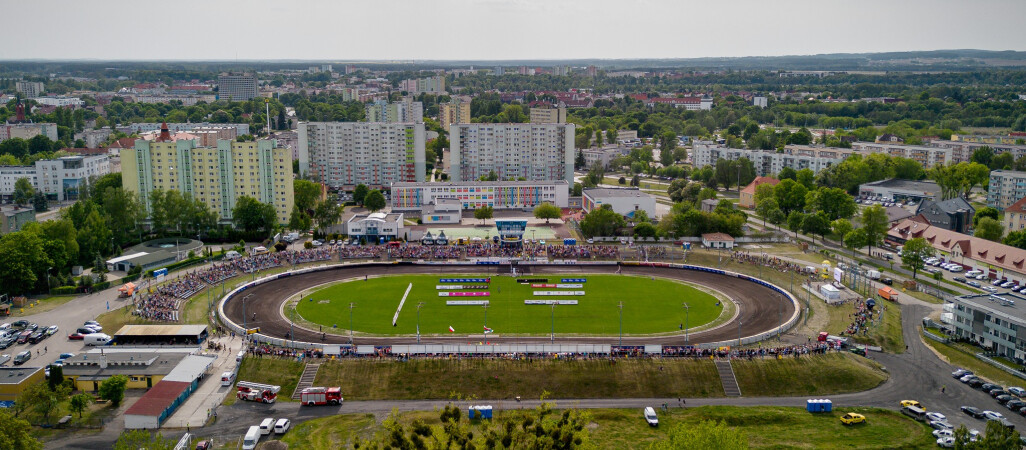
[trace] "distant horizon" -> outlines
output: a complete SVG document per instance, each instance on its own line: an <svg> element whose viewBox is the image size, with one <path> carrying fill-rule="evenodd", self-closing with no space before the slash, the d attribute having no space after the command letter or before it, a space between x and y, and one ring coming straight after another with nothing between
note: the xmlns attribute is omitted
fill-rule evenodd
<svg viewBox="0 0 1026 450"><path fill-rule="evenodd" d="M920 48L965 48L1026 50L1026 28L1020 25L1026 14L1026 2L1019 0L865 0L861 2L810 0L731 0L723 3L692 0L316 0L227 2L180 0L173 5L144 0L108 0L101 3L66 0L51 0L41 21L29 20L40 13L38 2L5 1L5 15L15 19L5 22L6 35L25 37L0 48L0 61L322 61L468 61L670 59L881 53ZM983 18L958 15L967 10Z"/></svg>

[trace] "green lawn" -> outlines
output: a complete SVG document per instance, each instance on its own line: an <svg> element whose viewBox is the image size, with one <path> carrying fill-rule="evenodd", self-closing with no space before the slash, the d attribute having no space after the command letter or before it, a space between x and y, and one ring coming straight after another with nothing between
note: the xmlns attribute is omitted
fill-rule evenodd
<svg viewBox="0 0 1026 450"><path fill-rule="evenodd" d="M18 317L37 314L49 311L54 309L76 298L76 296L70 295L64 296L55 296L39 299L32 299L31 306L19 307L11 307L11 317Z"/></svg>
<svg viewBox="0 0 1026 450"><path fill-rule="evenodd" d="M723 397L723 390L713 362L707 359L617 359L613 364L604 359L562 360L544 358L518 361L493 359L414 359L403 362L388 360L359 360L323 361L314 383L318 386L340 386L347 400L485 398L489 399L537 398L547 391L552 398L594 398ZM744 396L822 395L871 389L883 382L887 376L874 362L848 354L829 354L777 360L769 358L734 362L734 371ZM283 399L290 396L304 367L303 363L285 359L246 357L237 379L282 386Z"/></svg>
<svg viewBox="0 0 1026 450"><path fill-rule="evenodd" d="M867 335L847 336L859 343L882 347L885 351L893 353L903 353L905 345L901 328L901 315L899 305L877 298L877 308L887 306L881 323L875 317ZM853 306L850 302L839 306L826 305L830 316L830 321L826 330L834 335L839 335L853 322L849 315L855 311ZM815 297L812 301L821 301Z"/></svg>
<svg viewBox="0 0 1026 450"><path fill-rule="evenodd" d="M318 290L302 299L296 308L304 320L330 328L337 325L339 333L349 328L349 304L353 301L353 328L358 332L382 335L415 335L417 331L417 304L424 303L420 313L420 330L423 335L449 334L448 327L452 326L457 334L481 334L484 330L486 309L480 306L450 306L445 303L451 300L488 300L487 325L498 335L547 335L554 325L557 334L617 335L619 331L619 302L623 302L623 334L681 333L680 327L685 321L685 312L681 304L686 301L691 309L686 320L692 329L715 320L723 310L716 298L689 285L657 278L610 275L550 276L547 283L559 283L562 277L587 278L583 288L537 288L518 284L511 277L491 277L487 297L440 297L435 285L460 283L440 283L440 278L468 278L474 275L414 275L385 277L341 283ZM524 305L527 299L576 299L580 304L557 306L554 311L547 305ZM586 295L570 296L535 296L532 291L558 291L584 291ZM392 326L393 316L410 282L413 287L399 316L397 327ZM462 283L480 285L485 283Z"/></svg>
<svg viewBox="0 0 1026 450"><path fill-rule="evenodd" d="M641 419L641 411L630 409L596 409L584 411L591 423L586 427L587 444L600 449L643 449L666 436L675 425L693 425L708 420L722 421L746 437L751 448L832 448L863 449L930 448L934 442L927 427L892 411L873 408L839 408L833 413L809 414L801 408L706 406L695 408L672 408L667 412L659 411L660 427L650 427ZM335 416L311 420L297 425L281 439L292 448L316 449L351 448L356 438L370 438L385 429L369 414L342 414ZM438 412L408 412L396 414L395 419L408 430L411 423L418 419L428 425L439 425ZM467 421L464 416L462 423L474 436L473 444L482 449L486 421ZM855 426L843 426L838 417L848 412L856 412L866 416L867 423ZM519 411L497 411L493 423L499 423L505 417L523 413ZM559 415L551 415L545 420L553 420Z"/></svg>
<svg viewBox="0 0 1026 450"><path fill-rule="evenodd" d="M1023 386L1026 381L989 364L975 357L974 353L982 351L978 348L965 343L954 343L944 344L925 337L924 342L946 358L950 364L973 371L976 375L989 381L1007 386Z"/></svg>

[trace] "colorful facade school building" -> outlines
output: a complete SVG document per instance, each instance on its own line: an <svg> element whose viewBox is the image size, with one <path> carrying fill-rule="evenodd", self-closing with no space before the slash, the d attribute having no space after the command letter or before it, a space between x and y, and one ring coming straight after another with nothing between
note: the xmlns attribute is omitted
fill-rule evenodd
<svg viewBox="0 0 1026 450"><path fill-rule="evenodd" d="M497 181L493 182L427 183L394 183L391 187L391 206L393 211L421 211L425 206L436 204L439 199L457 199L465 210L489 206L495 209L530 209L547 202L561 208L568 207L569 183L565 181L543 182L521 181Z"/></svg>

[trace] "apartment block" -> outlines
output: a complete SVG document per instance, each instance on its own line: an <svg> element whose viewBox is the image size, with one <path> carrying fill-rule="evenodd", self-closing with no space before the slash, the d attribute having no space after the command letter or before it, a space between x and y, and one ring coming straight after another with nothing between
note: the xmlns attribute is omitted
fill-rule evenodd
<svg viewBox="0 0 1026 450"><path fill-rule="evenodd" d="M53 141L58 139L57 125L53 123L19 123L15 124L0 124L0 141L15 138L19 138L27 140L38 135L43 135Z"/></svg>
<svg viewBox="0 0 1026 450"><path fill-rule="evenodd" d="M40 82L20 81L15 82L15 90L27 98L32 98L37 97L44 92L44 83Z"/></svg>
<svg viewBox="0 0 1026 450"><path fill-rule="evenodd" d="M452 124L450 134L450 177L455 181L476 181L494 172L500 180L552 181L565 180L569 183L573 183L573 163L575 155L575 124L492 124Z"/></svg>
<svg viewBox="0 0 1026 450"><path fill-rule="evenodd" d="M414 95L424 93L441 94L446 92L445 85L445 76L441 75L419 79L411 79L403 80L400 84L400 89Z"/></svg>
<svg viewBox="0 0 1026 450"><path fill-rule="evenodd" d="M1005 209L1020 200L1026 197L1026 172L1003 170L994 170L990 172L990 178L987 196L987 205L999 209Z"/></svg>
<svg viewBox="0 0 1026 450"><path fill-rule="evenodd" d="M399 123L410 123L423 122L423 106L422 102L416 102L408 97L400 101L390 103L384 100L377 100L366 105L365 121L370 122Z"/></svg>
<svg viewBox="0 0 1026 450"><path fill-rule="evenodd" d="M808 168L817 173L831 166L839 163L854 153L851 149L821 147L813 146L787 145L782 153L768 150L735 149L706 141L696 141L693 146L693 160L696 167L715 166L717 159L735 160L746 158L752 161L759 176L774 176L785 168L800 170Z"/></svg>
<svg viewBox="0 0 1026 450"><path fill-rule="evenodd" d="M163 138L151 141L138 139L134 148L123 150L121 156L124 188L138 195L148 211L152 211L149 196L155 190L176 190L200 200L217 213L222 222L230 222L237 199L244 195L274 206L278 222L283 224L288 222L294 204L291 150L280 146L273 140L243 141L219 140L216 147L200 147L195 139L173 139L167 132Z"/></svg>
<svg viewBox="0 0 1026 450"><path fill-rule="evenodd" d="M425 175L425 149L426 135L424 123L337 122L300 122L298 130L299 160L300 171L335 189L351 189L359 184L382 188L397 182L423 182Z"/></svg>
<svg viewBox="0 0 1026 450"><path fill-rule="evenodd" d="M569 183L565 181L542 182L526 181L473 181L475 182L427 183L396 183L391 186L390 203L393 211L420 211L428 205L435 205L444 200L453 200L459 202L465 210L488 206L496 209L530 209L546 202L565 209L568 205L569 191Z"/></svg>
<svg viewBox="0 0 1026 450"><path fill-rule="evenodd" d="M155 131L160 131L165 124L168 130L172 133L183 132L190 132L196 130L211 130L223 128L235 128L237 136L250 134L249 124L243 123L225 123L221 124L206 122L198 122L194 123L135 123L124 126L118 126L116 130L127 134L136 133L145 133Z"/></svg>
<svg viewBox="0 0 1026 450"><path fill-rule="evenodd" d="M550 123L557 124L566 123L566 107L563 103L554 107L544 107L530 108L530 123L535 124L543 124Z"/></svg>
<svg viewBox="0 0 1026 450"><path fill-rule="evenodd" d="M109 157L105 155L93 156L68 156L50 160L40 160L29 166L0 166L0 197L7 199L13 198L14 187L18 179L27 178L35 189L47 195L48 198L60 201L78 198L80 192L91 180L110 173L111 165Z"/></svg>
<svg viewBox="0 0 1026 450"><path fill-rule="evenodd" d="M258 86L255 74L249 73L221 73L218 78L218 100L243 101L247 101L258 96Z"/></svg>
<svg viewBox="0 0 1026 450"><path fill-rule="evenodd" d="M467 123L471 122L470 102L466 102L452 101L454 102L443 103L439 104L439 121L441 125L446 131L450 131L451 124Z"/></svg>
<svg viewBox="0 0 1026 450"><path fill-rule="evenodd" d="M952 149L926 146L867 142L852 142L852 149L862 152L869 153L882 153L894 157L901 157L914 160L922 165L926 169L931 168L937 165L946 165L954 161Z"/></svg>

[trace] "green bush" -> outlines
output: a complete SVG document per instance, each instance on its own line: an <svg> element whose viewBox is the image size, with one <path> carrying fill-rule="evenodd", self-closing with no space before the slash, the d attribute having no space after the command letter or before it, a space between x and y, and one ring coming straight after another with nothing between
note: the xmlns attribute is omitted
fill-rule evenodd
<svg viewBox="0 0 1026 450"><path fill-rule="evenodd" d="M108 288L112 285L110 281L102 281L104 282L100 282L93 285L93 291L100 291Z"/></svg>
<svg viewBox="0 0 1026 450"><path fill-rule="evenodd" d="M52 295L62 295L73 294L77 291L75 286L61 286L54 288L50 291Z"/></svg>

